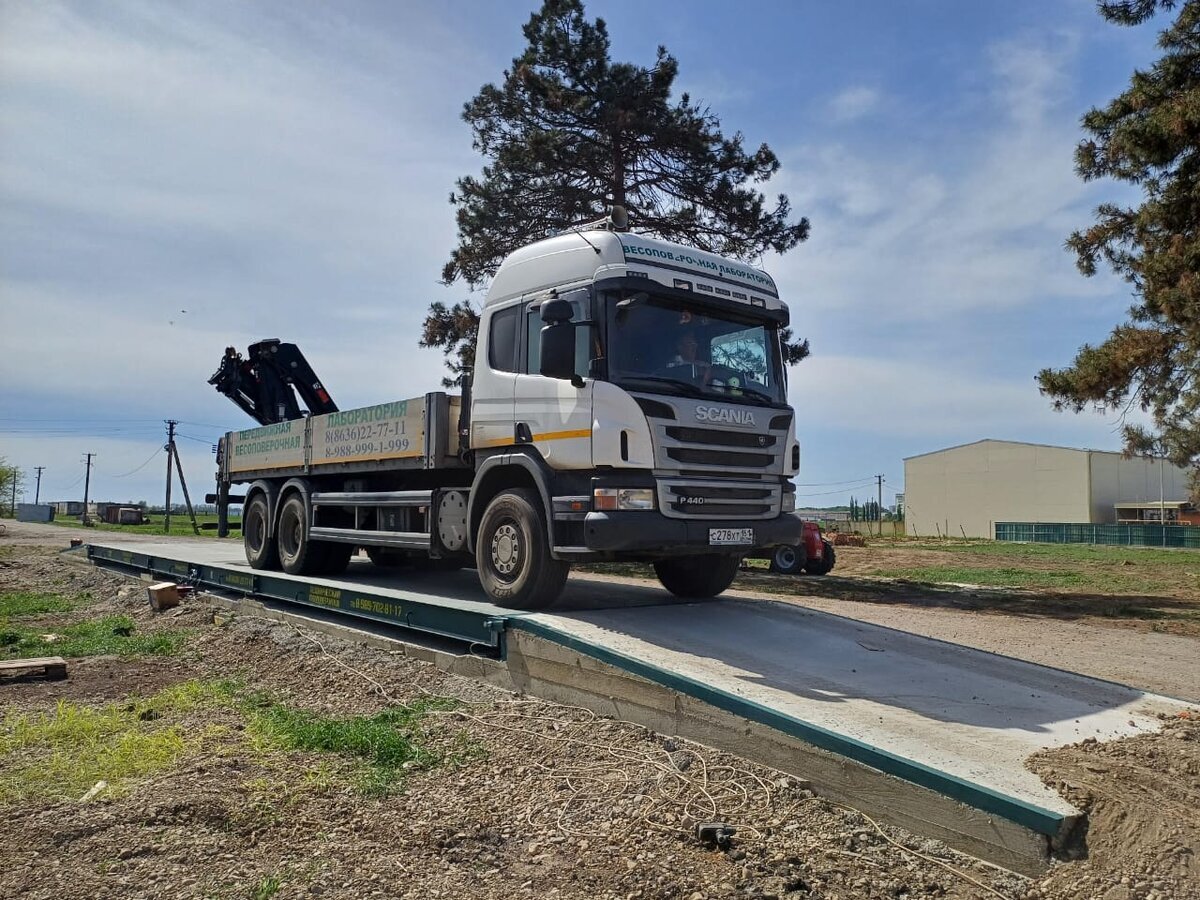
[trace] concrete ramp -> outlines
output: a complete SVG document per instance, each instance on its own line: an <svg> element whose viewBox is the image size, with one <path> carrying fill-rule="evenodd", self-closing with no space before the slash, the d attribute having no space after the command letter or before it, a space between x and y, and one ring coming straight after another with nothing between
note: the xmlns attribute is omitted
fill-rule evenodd
<svg viewBox="0 0 1200 900"><path fill-rule="evenodd" d="M358 561L339 578L304 578L249 570L236 543L210 541L154 543L96 543L86 549L93 561L131 571L173 577L225 591L371 619L462 641L475 650L472 657L446 657L438 664L547 698L567 702L726 750L808 779L818 793L1018 871L1032 872L1043 866L1050 847L1064 841L1080 819L1078 812L1024 767L1031 753L1091 738L1106 741L1158 729L1158 714L1179 712L1184 703L1127 687L776 601L740 599L680 604L659 588L587 578L571 579L562 611L520 614L483 602L473 571L440 575L388 574Z"/></svg>

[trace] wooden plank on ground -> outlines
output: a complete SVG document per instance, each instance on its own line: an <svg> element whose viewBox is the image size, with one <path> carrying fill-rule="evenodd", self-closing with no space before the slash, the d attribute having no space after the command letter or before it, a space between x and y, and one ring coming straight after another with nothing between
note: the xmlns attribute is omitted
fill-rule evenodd
<svg viewBox="0 0 1200 900"><path fill-rule="evenodd" d="M67 663L65 659L57 656L52 657L30 658L0 661L0 674L19 672L24 672L28 670L41 669L44 676L47 680L59 680L67 677Z"/></svg>

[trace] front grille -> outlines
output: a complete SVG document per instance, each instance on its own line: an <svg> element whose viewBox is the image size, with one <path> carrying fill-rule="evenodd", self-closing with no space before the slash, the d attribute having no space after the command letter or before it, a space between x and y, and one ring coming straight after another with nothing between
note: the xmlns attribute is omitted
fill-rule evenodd
<svg viewBox="0 0 1200 900"><path fill-rule="evenodd" d="M770 486L758 487L731 487L707 484L697 485L676 485L672 490L677 496L693 500L720 499L759 500L769 498L774 491Z"/></svg>
<svg viewBox="0 0 1200 900"><path fill-rule="evenodd" d="M739 518L748 517L757 518L762 517L771 510L770 506L763 504L724 504L711 510L711 516L715 518ZM680 502L671 504L671 509L681 514L689 516L696 516L702 513L696 505ZM706 515L709 510L705 510Z"/></svg>
<svg viewBox="0 0 1200 900"><path fill-rule="evenodd" d="M775 446L777 440L775 436L677 426L669 426L664 429L667 436L682 443L716 446L750 448L765 448Z"/></svg>
<svg viewBox="0 0 1200 900"><path fill-rule="evenodd" d="M683 447L667 447L666 454L669 458L681 463L697 465L744 468L764 468L770 465L775 459L774 455L712 450Z"/></svg>
<svg viewBox="0 0 1200 900"><path fill-rule="evenodd" d="M782 487L777 482L739 483L709 478L702 480L660 479L659 484L659 505L665 516L678 518L721 520L726 519L759 519L774 518L780 508Z"/></svg>

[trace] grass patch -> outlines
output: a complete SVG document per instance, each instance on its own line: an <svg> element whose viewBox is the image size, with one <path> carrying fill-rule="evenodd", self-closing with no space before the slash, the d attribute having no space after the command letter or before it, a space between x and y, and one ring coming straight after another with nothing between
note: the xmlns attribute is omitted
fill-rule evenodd
<svg viewBox="0 0 1200 900"><path fill-rule="evenodd" d="M341 755L363 763L365 768L359 773L357 788L369 795L386 795L405 771L428 768L444 761L443 757L424 748L420 743L422 721L429 712L454 708L454 701L436 699L415 701L412 705L387 709L373 715L338 718L289 707L265 692L249 689L235 678L185 682L165 689L143 703L143 708L159 715L184 713L210 704L236 710L245 717L250 738L260 750L290 750ZM327 781L331 777L327 769L318 769L315 779Z"/></svg>
<svg viewBox="0 0 1200 900"><path fill-rule="evenodd" d="M168 631L145 635L135 634L135 622L127 616L110 616L63 627L60 631L52 633L6 623L0 625L0 659L10 659L47 656L77 657L101 655L168 655L174 653L185 639L186 633L179 631Z"/></svg>
<svg viewBox="0 0 1200 900"><path fill-rule="evenodd" d="M179 728L157 726L141 719L138 707L112 704L98 710L61 700L53 713L6 714L0 728L0 760L20 759L15 766L0 768L0 802L6 803L53 798L78 799L100 780L109 782L109 792L119 792L129 780L155 773L173 764L188 746Z"/></svg>
<svg viewBox="0 0 1200 900"><path fill-rule="evenodd" d="M97 522L94 516L90 525L84 526L78 518L57 518L49 524L60 527L110 532L158 535L167 534L175 536L195 536L189 517L185 513L181 515L172 513L170 532L164 532L162 514L156 514L148 521L141 525L119 525ZM206 515L197 515L198 525L217 523L217 517L214 513ZM230 530L236 532L235 537L240 538L240 518L231 518L229 524ZM216 537L216 530L201 528L200 537Z"/></svg>
<svg viewBox="0 0 1200 900"><path fill-rule="evenodd" d="M1004 557L1016 560L1028 560L1119 564L1129 562L1137 566L1154 565L1195 568L1200 562L1200 551L1185 549L1163 549L1082 544L1048 544L1005 542L980 539L969 541L915 541L895 544L898 549L933 550L946 553L990 557Z"/></svg>
<svg viewBox="0 0 1200 900"><path fill-rule="evenodd" d="M428 711L449 708L454 704L446 701L419 701L410 706L389 708L371 716L336 718L287 707L264 694L252 692L244 695L239 703L247 714L252 735L265 747L324 753L333 753L357 759L367 765L358 778L358 788L367 795L386 795L405 770L430 768L442 761L441 757L427 750L418 743L420 722Z"/></svg>
<svg viewBox="0 0 1200 900"><path fill-rule="evenodd" d="M0 619L32 616L46 613L65 612L91 600L90 595L84 594L74 599L54 594L25 591L0 591Z"/></svg>
<svg viewBox="0 0 1200 900"><path fill-rule="evenodd" d="M1031 570L1013 567L984 568L944 566L923 567L898 569L877 573L887 577L933 584L943 583L966 584L994 587L1019 588L1079 588L1087 585L1089 579L1080 573Z"/></svg>
<svg viewBox="0 0 1200 900"><path fill-rule="evenodd" d="M251 891L251 897L255 900L268 900L276 894L283 884L283 879L281 875L264 875Z"/></svg>
<svg viewBox="0 0 1200 900"><path fill-rule="evenodd" d="M100 780L109 782L105 795L119 794L130 781L162 771L215 734L233 734L227 729L183 727L187 714L214 707L226 709L245 718L246 730L237 740L267 754L282 750L338 755L357 763L354 787L368 796L386 796L406 772L433 767L447 758L422 746L422 721L429 711L452 708L454 701L423 700L406 707L394 707L369 716L338 718L291 708L232 679L190 680L161 690L149 697L93 708L61 700L52 712L25 714L9 712L0 719L0 804L49 799L78 799ZM298 783L304 791L325 791L340 779L336 769L323 763L305 772L299 783L293 776L270 790L266 805L275 810Z"/></svg>

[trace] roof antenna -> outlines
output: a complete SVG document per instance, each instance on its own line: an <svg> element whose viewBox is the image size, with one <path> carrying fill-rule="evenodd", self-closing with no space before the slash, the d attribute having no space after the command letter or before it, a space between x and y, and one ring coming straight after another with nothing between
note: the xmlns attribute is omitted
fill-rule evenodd
<svg viewBox="0 0 1200 900"><path fill-rule="evenodd" d="M624 231L628 229L629 219L625 207L613 204L608 215L601 219L571 227L559 233L573 232L583 239L599 256L601 252L599 248L584 236L582 232L590 230Z"/></svg>

